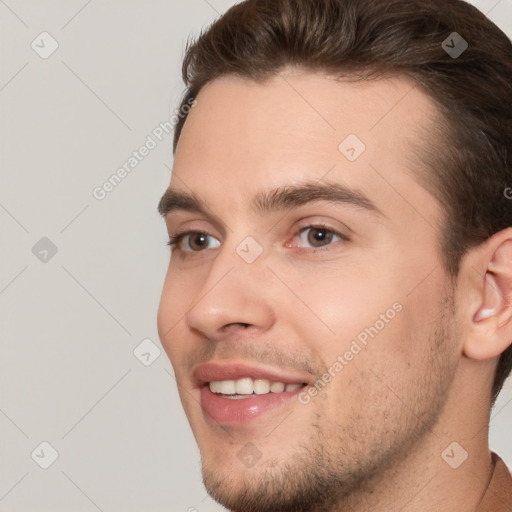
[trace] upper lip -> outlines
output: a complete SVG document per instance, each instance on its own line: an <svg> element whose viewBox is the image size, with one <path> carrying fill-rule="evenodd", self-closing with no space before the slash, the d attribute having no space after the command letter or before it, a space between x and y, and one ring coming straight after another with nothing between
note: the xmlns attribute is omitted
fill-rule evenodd
<svg viewBox="0 0 512 512"><path fill-rule="evenodd" d="M282 370L272 369L241 362L215 361L211 361L206 363L198 365L193 372L194 379L199 388L212 381L235 380L248 377L254 380L259 379L265 379L274 382L281 382L285 384L297 384L308 383L310 376L304 372L290 369Z"/></svg>

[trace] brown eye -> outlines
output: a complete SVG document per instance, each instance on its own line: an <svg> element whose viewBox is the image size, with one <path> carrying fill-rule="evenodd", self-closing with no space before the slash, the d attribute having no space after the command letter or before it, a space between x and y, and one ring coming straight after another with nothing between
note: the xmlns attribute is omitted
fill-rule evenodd
<svg viewBox="0 0 512 512"><path fill-rule="evenodd" d="M186 232L173 237L171 235L169 245L183 252L199 252L210 249L216 248L220 246L220 242L210 234L203 232Z"/></svg>
<svg viewBox="0 0 512 512"><path fill-rule="evenodd" d="M308 242L313 246L322 246L331 243L332 239L333 239L334 235L333 233L325 229L320 229L316 228L310 230L308 236Z"/></svg>
<svg viewBox="0 0 512 512"><path fill-rule="evenodd" d="M189 239L188 246L194 251L200 251L207 247L208 239L208 234L204 233L196 233L188 235L188 241Z"/></svg>
<svg viewBox="0 0 512 512"><path fill-rule="evenodd" d="M319 248L327 246L339 240L346 240L346 237L335 231L324 227L318 227L310 226L300 231L299 236L299 247L305 247L309 246L315 248Z"/></svg>

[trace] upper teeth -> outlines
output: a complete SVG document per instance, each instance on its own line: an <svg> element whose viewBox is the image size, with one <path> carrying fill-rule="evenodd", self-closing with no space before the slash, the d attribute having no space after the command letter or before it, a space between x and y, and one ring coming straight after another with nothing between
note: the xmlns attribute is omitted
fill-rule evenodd
<svg viewBox="0 0 512 512"><path fill-rule="evenodd" d="M209 388L213 393L229 395L237 395L266 394L270 392L277 393L284 392L282 391L290 392L302 387L302 384L285 384L281 382L270 382L269 380L263 379L242 378L237 380L211 381L209 384Z"/></svg>

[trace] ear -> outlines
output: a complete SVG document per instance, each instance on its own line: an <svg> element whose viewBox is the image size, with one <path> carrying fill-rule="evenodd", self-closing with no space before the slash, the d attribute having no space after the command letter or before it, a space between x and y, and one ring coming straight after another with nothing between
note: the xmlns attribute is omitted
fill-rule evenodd
<svg viewBox="0 0 512 512"><path fill-rule="evenodd" d="M472 295L476 296L476 300L470 302L478 305L469 311L471 324L464 341L463 352L467 357L478 360L483 360L497 357L511 345L512 341L512 228L508 228L492 236L479 248L477 261L473 265L473 271L477 273L472 278Z"/></svg>

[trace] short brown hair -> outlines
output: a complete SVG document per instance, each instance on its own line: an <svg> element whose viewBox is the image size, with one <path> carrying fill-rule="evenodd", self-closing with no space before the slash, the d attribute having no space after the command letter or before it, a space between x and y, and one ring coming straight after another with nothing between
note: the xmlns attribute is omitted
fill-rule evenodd
<svg viewBox="0 0 512 512"><path fill-rule="evenodd" d="M422 162L428 172L423 183L445 208L446 216L440 239L444 266L452 277L457 277L461 258L470 248L480 244L494 234L512 225L512 206L503 193L507 186L512 186L512 44L505 34L478 10L464 1L455 0L247 0L234 6L188 46L183 65L183 76L187 87L182 106L195 99L204 86L220 76L234 74L261 82L289 66L336 75L355 75L363 80L392 75L402 75L411 78L435 101L441 113L438 133L429 135L433 145L420 151ZM500 357L492 389L493 404L512 368L512 345ZM456 44L450 37L456 31L469 45L461 55L451 55L442 47L445 40L450 48ZM174 138L175 152L186 116L176 126Z"/></svg>

